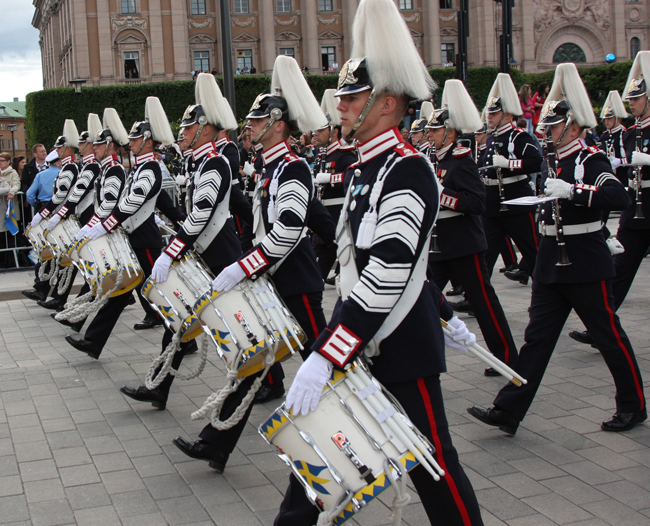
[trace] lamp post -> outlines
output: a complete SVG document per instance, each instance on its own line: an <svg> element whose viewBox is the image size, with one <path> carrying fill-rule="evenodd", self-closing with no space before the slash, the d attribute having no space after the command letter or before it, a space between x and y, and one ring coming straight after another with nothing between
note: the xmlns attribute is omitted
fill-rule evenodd
<svg viewBox="0 0 650 526"><path fill-rule="evenodd" d="M81 104L81 97L82 85L88 81L81 79L73 79L68 82L73 85L75 93L77 98L78 120L77 125L83 129L82 121Z"/></svg>
<svg viewBox="0 0 650 526"><path fill-rule="evenodd" d="M7 128L11 133L12 137L12 145L13 157L17 156L16 155L15 146L14 134L17 129L17 125L15 124L9 124L8 123Z"/></svg>

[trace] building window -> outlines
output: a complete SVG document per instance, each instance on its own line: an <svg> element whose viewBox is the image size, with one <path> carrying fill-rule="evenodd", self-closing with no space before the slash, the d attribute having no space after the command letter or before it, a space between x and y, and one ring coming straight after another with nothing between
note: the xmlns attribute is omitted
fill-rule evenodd
<svg viewBox="0 0 650 526"><path fill-rule="evenodd" d="M630 41L630 60L633 60L639 52L641 48L640 38L636 37L632 37Z"/></svg>
<svg viewBox="0 0 650 526"><path fill-rule="evenodd" d="M286 13L291 12L291 0L277 0L277 13L288 12Z"/></svg>
<svg viewBox="0 0 650 526"><path fill-rule="evenodd" d="M0 107L0 114L4 114L5 112L5 111L4 107ZM5 130L5 124L3 123L1 124L0 125L0 130Z"/></svg>
<svg viewBox="0 0 650 526"><path fill-rule="evenodd" d="M279 54L289 56L295 58L295 48L280 48L279 50Z"/></svg>
<svg viewBox="0 0 650 526"><path fill-rule="evenodd" d="M553 58L553 63L576 62L586 62L586 56L582 48L576 44L572 43L565 43L558 47L555 52Z"/></svg>
<svg viewBox="0 0 650 526"><path fill-rule="evenodd" d="M126 79L140 79L139 68L139 52L124 52L124 70Z"/></svg>
<svg viewBox="0 0 650 526"><path fill-rule="evenodd" d="M335 62L336 48L333 46L321 46L322 66L322 71L329 71L333 70Z"/></svg>
<svg viewBox="0 0 650 526"><path fill-rule="evenodd" d="M333 0L319 0L319 11L333 11Z"/></svg>
<svg viewBox="0 0 650 526"><path fill-rule="evenodd" d="M209 63L209 51L194 51L194 69L197 73L200 72L210 72Z"/></svg>
<svg viewBox="0 0 650 526"><path fill-rule="evenodd" d="M414 8L413 4L413 0L400 0L399 5L400 10L411 10Z"/></svg>
<svg viewBox="0 0 650 526"><path fill-rule="evenodd" d="M453 0L440 0L439 4L439 8L442 9L453 9Z"/></svg>
<svg viewBox="0 0 650 526"><path fill-rule="evenodd" d="M252 64L252 50L249 49L237 50L237 68L240 72L246 70L251 72Z"/></svg>
<svg viewBox="0 0 650 526"><path fill-rule="evenodd" d="M135 2L135 0L121 0L121 10L122 14L131 14L136 13Z"/></svg>
<svg viewBox="0 0 650 526"><path fill-rule="evenodd" d="M442 65L446 67L453 66L455 59L455 43L441 43L441 55Z"/></svg>
<svg viewBox="0 0 650 526"><path fill-rule="evenodd" d="M234 10L235 14L245 14L249 13L249 1L247 0L234 0Z"/></svg>
<svg viewBox="0 0 650 526"><path fill-rule="evenodd" d="M191 0L191 14L194 15L205 15L206 13L206 0Z"/></svg>

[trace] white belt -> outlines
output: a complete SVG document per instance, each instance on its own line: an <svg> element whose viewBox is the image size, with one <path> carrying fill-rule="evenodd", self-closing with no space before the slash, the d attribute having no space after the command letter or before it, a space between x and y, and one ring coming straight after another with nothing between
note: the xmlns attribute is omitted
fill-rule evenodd
<svg viewBox="0 0 650 526"><path fill-rule="evenodd" d="M602 229L603 225L601 221L596 221L591 223L572 225L563 225L564 235L576 235L596 232ZM557 233L555 225L548 225L541 223L539 226L539 230L542 235L555 237Z"/></svg>
<svg viewBox="0 0 650 526"><path fill-rule="evenodd" d="M244 193L250 198L254 198L255 192L255 190L251 190Z"/></svg>
<svg viewBox="0 0 650 526"><path fill-rule="evenodd" d="M334 198L326 199L322 200L322 204L325 206L329 206L342 205L344 204L345 198L344 197L340 197L338 198Z"/></svg>
<svg viewBox="0 0 650 526"><path fill-rule="evenodd" d="M438 214L437 218L438 220L443 219L445 219L458 216L462 216L463 214L459 212L451 210L441 210Z"/></svg>
<svg viewBox="0 0 650 526"><path fill-rule="evenodd" d="M641 188L645 188L650 187L650 180L642 180L641 183ZM630 184L629 185L630 188L635 188L635 179L633 178L631 179L629 179Z"/></svg>
<svg viewBox="0 0 650 526"><path fill-rule="evenodd" d="M523 175L511 176L502 178L502 184L507 185L505 184L510 184L527 179L529 175ZM499 186L499 179L484 178L483 181L485 185L490 186Z"/></svg>

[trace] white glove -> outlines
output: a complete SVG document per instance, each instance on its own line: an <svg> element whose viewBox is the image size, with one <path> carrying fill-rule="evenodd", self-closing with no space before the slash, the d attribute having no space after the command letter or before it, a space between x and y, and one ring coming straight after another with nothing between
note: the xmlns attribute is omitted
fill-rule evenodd
<svg viewBox="0 0 650 526"><path fill-rule="evenodd" d="M505 157L501 155L497 154L493 156L493 164L495 167L499 167L504 169L508 169L509 167L509 160Z"/></svg>
<svg viewBox="0 0 650 526"><path fill-rule="evenodd" d="M569 199L572 197L571 192L573 185L561 179L553 178L548 178L545 183L545 195L551 197L557 197L563 199Z"/></svg>
<svg viewBox="0 0 650 526"><path fill-rule="evenodd" d="M613 170L615 170L622 165L622 161L620 158L612 157L614 158L610 158L610 160Z"/></svg>
<svg viewBox="0 0 650 526"><path fill-rule="evenodd" d="M156 214L154 214L154 220L157 226L167 226L164 220L163 220Z"/></svg>
<svg viewBox="0 0 650 526"><path fill-rule="evenodd" d="M650 165L650 154L648 154L641 152L634 151L632 154L631 163L633 165L641 166L646 165Z"/></svg>
<svg viewBox="0 0 650 526"><path fill-rule="evenodd" d="M452 337L455 342L463 342L467 347L476 343L476 338L475 334L471 333L464 322L460 319L455 316L446 322L451 326L450 330Z"/></svg>
<svg viewBox="0 0 650 526"><path fill-rule="evenodd" d="M330 182L331 178L331 174L327 173L318 173L315 178L315 183L318 184L327 184Z"/></svg>
<svg viewBox="0 0 650 526"><path fill-rule="evenodd" d="M175 179L176 184L182 187L184 187L186 184L186 177L183 175L177 175Z"/></svg>
<svg viewBox="0 0 650 526"><path fill-rule="evenodd" d="M90 240L94 240L108 233L107 231L101 222L99 222L89 229L86 235Z"/></svg>
<svg viewBox="0 0 650 526"><path fill-rule="evenodd" d="M57 224L62 220L61 216L57 214L55 214L48 222L48 230L51 230L55 228Z"/></svg>
<svg viewBox="0 0 650 526"><path fill-rule="evenodd" d="M156 259L151 272L151 277L158 283L163 283L168 279L169 271L171 267L173 260L169 255L164 252Z"/></svg>
<svg viewBox="0 0 650 526"><path fill-rule="evenodd" d="M235 262L224 269L214 280L212 286L213 290L217 292L227 292L233 288L238 283L246 277L246 273L238 262Z"/></svg>
<svg viewBox="0 0 650 526"><path fill-rule="evenodd" d="M618 239L614 237L607 240L607 244L610 252L613 255L620 254L625 252L624 246L617 240Z"/></svg>
<svg viewBox="0 0 650 526"><path fill-rule="evenodd" d="M37 226L43 219L43 217L40 213L36 213L33 218L31 222L31 227L33 228Z"/></svg>
<svg viewBox="0 0 650 526"><path fill-rule="evenodd" d="M87 233L92 227L88 225L86 225L81 228L76 237L76 241L81 241L85 236L86 238Z"/></svg>
<svg viewBox="0 0 650 526"><path fill-rule="evenodd" d="M243 171L247 176L251 176L255 171L254 165L247 161L244 164Z"/></svg>
<svg viewBox="0 0 650 526"><path fill-rule="evenodd" d="M331 377L333 367L332 363L317 352L312 352L299 369L289 390L286 401L286 409L293 409L294 416L301 412L303 416L316 409L326 383Z"/></svg>

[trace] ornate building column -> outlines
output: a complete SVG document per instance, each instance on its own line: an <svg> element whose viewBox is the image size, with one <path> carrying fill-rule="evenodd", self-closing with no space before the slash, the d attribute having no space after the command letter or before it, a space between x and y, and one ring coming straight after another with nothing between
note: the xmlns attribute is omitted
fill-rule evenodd
<svg viewBox="0 0 650 526"><path fill-rule="evenodd" d="M259 7L260 35L260 52L261 56L260 65L260 73L265 74L269 74L272 72L276 53L275 46L274 2L270 0L258 0Z"/></svg>
<svg viewBox="0 0 650 526"><path fill-rule="evenodd" d="M352 49L352 27L354 18L358 5L358 0L339 0L341 3L342 14L343 32L344 37L343 42L344 49L342 49L342 57L340 66L351 57Z"/></svg>
<svg viewBox="0 0 650 526"><path fill-rule="evenodd" d="M440 32L439 3L434 1L424 1L423 6L424 28L423 47L425 63L429 66L434 67L440 67L442 63Z"/></svg>
<svg viewBox="0 0 650 526"><path fill-rule="evenodd" d="M307 65L311 74L317 74L322 72L318 35L317 6L316 0L301 0L301 22L303 49L304 55L303 60Z"/></svg>

